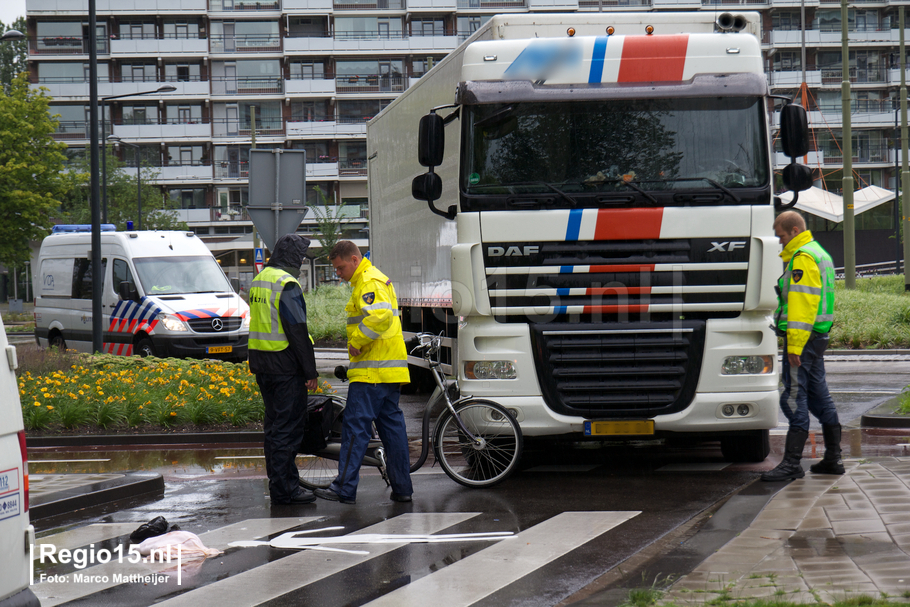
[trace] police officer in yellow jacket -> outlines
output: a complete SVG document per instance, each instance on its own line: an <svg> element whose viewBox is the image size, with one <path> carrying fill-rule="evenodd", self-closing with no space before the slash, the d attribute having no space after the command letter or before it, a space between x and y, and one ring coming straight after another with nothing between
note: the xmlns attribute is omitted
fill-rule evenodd
<svg viewBox="0 0 910 607"><path fill-rule="evenodd" d="M249 294L250 311L249 358L250 371L255 374L265 405L264 432L264 447L271 502L275 504L307 504L316 500L312 492L301 490L295 459L304 435L306 417L308 389L316 389L317 373L312 343L308 334L305 303L299 281L300 267L309 245L309 240L296 234L289 234L278 239L266 266L253 280Z"/></svg>
<svg viewBox="0 0 910 607"><path fill-rule="evenodd" d="M338 276L352 285L352 295L345 309L347 316L347 341L350 360L348 375L350 384L344 413L338 475L328 488L314 490L317 497L349 504L355 503L360 467L375 423L385 451L393 501L410 502L413 490L410 475L410 461L404 416L398 404L401 384L410 382L396 294L390 280L361 255L356 245L349 241L339 241L331 250L329 258Z"/></svg>
<svg viewBox="0 0 910 607"><path fill-rule="evenodd" d="M786 211L777 217L774 224L775 232L784 248L781 254L786 268L778 283L779 305L775 315L775 330L784 337L784 352L782 368L783 389L780 401L781 408L789 423L783 460L776 468L762 475L762 481L780 481L804 477L800 461L809 430L809 412L822 423L825 446L824 460L810 466L811 472L827 474L844 474L840 445L841 431L837 411L828 391L823 357L828 345L828 334L833 323L834 305L834 267L830 255L814 240L801 215L794 211Z"/></svg>

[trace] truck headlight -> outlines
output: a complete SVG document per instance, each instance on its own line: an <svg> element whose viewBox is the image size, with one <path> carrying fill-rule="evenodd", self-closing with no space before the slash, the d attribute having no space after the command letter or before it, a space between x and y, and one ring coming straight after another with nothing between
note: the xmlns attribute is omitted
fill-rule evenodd
<svg viewBox="0 0 910 607"><path fill-rule="evenodd" d="M189 330L185 322L176 316L163 313L158 314L158 320L162 323L167 330L177 332L184 332Z"/></svg>
<svg viewBox="0 0 910 607"><path fill-rule="evenodd" d="M773 358L770 356L733 356L724 358L721 371L722 375L761 374L770 374L773 370Z"/></svg>
<svg viewBox="0 0 910 607"><path fill-rule="evenodd" d="M475 380L504 379L514 379L518 376L515 367L512 361L466 361L464 366L465 378Z"/></svg>

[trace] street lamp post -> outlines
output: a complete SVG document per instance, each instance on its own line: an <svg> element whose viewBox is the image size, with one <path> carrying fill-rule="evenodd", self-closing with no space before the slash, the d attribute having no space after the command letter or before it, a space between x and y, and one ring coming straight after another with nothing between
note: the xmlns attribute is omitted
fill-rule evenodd
<svg viewBox="0 0 910 607"><path fill-rule="evenodd" d="M142 231L142 217L141 194L141 171L140 150L140 146L135 144L124 142L118 137L112 135L107 138L108 141L124 145L135 148L136 152L135 152L137 172L137 210L138 214L137 219L137 229Z"/></svg>
<svg viewBox="0 0 910 607"><path fill-rule="evenodd" d="M175 86L171 85L165 85L155 90L117 95L104 97L100 99L101 103L101 132L103 138L108 138L106 134L106 125L105 114L107 101L121 98L134 97L158 93L172 92L177 90ZM108 221L107 186L106 163L106 144L101 158L102 166L102 221L107 224Z"/></svg>

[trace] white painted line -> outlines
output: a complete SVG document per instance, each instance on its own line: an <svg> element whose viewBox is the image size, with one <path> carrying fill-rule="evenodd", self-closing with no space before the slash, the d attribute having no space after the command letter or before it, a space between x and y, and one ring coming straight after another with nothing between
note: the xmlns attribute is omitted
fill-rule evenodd
<svg viewBox="0 0 910 607"><path fill-rule="evenodd" d="M135 530L141 523L132 522L128 523L99 523L37 538L35 543L36 547L42 544L51 544L59 548L73 549L128 534Z"/></svg>
<svg viewBox="0 0 910 607"><path fill-rule="evenodd" d="M33 459L29 459L29 464L56 463L80 463L103 462L108 462L112 460L108 459L67 459L55 460Z"/></svg>
<svg viewBox="0 0 910 607"><path fill-rule="evenodd" d="M463 607L472 605L508 585L515 582L637 515L639 511L609 512L564 512L521 532L511 540L498 543L389 593L367 604L372 607L424 607L430 603L435 607Z"/></svg>
<svg viewBox="0 0 910 607"><path fill-rule="evenodd" d="M859 390L829 390L829 394L863 394L880 395L899 394L902 392L899 390L881 391Z"/></svg>
<svg viewBox="0 0 910 607"><path fill-rule="evenodd" d="M265 458L264 454L262 455L235 456L218 456L213 459L219 460L236 459L263 459Z"/></svg>
<svg viewBox="0 0 910 607"><path fill-rule="evenodd" d="M305 551L294 554L205 586L156 604L160 607L197 607L201 605L258 605L290 593L303 587L407 545L402 543L371 546L369 556L334 552L329 559L325 553ZM474 517L480 513L418 513L402 515L358 531L358 533L435 533ZM425 595L423 605L427 604Z"/></svg>
<svg viewBox="0 0 910 607"><path fill-rule="evenodd" d="M600 464L595 464L593 465L546 465L538 466L524 470L524 472L587 472L596 468L600 467Z"/></svg>

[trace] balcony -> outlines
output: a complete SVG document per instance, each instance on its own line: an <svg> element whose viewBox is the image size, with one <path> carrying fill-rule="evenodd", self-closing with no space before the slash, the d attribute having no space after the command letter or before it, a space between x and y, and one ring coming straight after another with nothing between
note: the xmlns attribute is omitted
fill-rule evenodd
<svg viewBox="0 0 910 607"><path fill-rule="evenodd" d="M883 67L875 67L862 69L856 68L849 68L849 78L851 84L883 84L887 83L888 73L888 69ZM843 72L841 67L836 68L821 68L821 86L831 86L835 85L840 86L843 81Z"/></svg>
<svg viewBox="0 0 910 607"><path fill-rule="evenodd" d="M340 76L336 77L336 90L338 94L361 94L384 93L396 93L404 91L408 79L400 75L384 75L370 74L368 75L356 75Z"/></svg>
<svg viewBox="0 0 910 607"><path fill-rule="evenodd" d="M157 181L179 181L183 182L190 181L211 181L213 178L213 169L210 161L201 161L191 165L163 166L155 169L158 173Z"/></svg>
<svg viewBox="0 0 910 607"><path fill-rule="evenodd" d="M527 0L457 0L457 9L488 9L492 10L513 9L525 9L529 6Z"/></svg>
<svg viewBox="0 0 910 607"><path fill-rule="evenodd" d="M801 157L797 158L797 161L810 167L815 167L826 164L825 156L823 151L810 151L806 157ZM775 152L774 157L774 167L781 168L791 163L790 158L784 155L783 152Z"/></svg>
<svg viewBox="0 0 910 607"><path fill-rule="evenodd" d="M696 8L700 7L700 0L654 0L653 2L650 0L578 0L578 7L581 9L617 9L621 10L632 7L664 6L668 8Z"/></svg>
<svg viewBox="0 0 910 607"><path fill-rule="evenodd" d="M80 36L42 36L44 37L29 38L29 54L46 56L59 55L71 56L76 55L88 55L90 51L90 41ZM102 55L109 54L108 41L100 36L97 40L97 54Z"/></svg>
<svg viewBox="0 0 910 607"><path fill-rule="evenodd" d="M340 159L338 164L339 170L339 177L363 177L367 176L367 162L365 158L353 158L351 159Z"/></svg>
<svg viewBox="0 0 910 607"><path fill-rule="evenodd" d="M283 42L284 44L284 54L289 55L312 52L325 53L330 53L334 50L335 41L330 35L326 34L322 36L302 36L286 37Z"/></svg>
<svg viewBox="0 0 910 607"><path fill-rule="evenodd" d="M119 124L114 127L117 136L131 140L140 140L144 139L159 140L204 139L209 139L212 135L211 125L206 121L193 122L175 121L163 124Z"/></svg>
<svg viewBox="0 0 910 607"><path fill-rule="evenodd" d="M336 0L333 4L334 10L404 10L406 5L405 0L354 0L340 1Z"/></svg>
<svg viewBox="0 0 910 607"><path fill-rule="evenodd" d="M783 87L790 88L799 86L802 82L802 70L775 70L768 73L769 86L773 88L778 87ZM811 87L816 87L821 85L821 72L816 69L807 69L806 74L807 85Z"/></svg>
<svg viewBox="0 0 910 607"><path fill-rule="evenodd" d="M284 92L288 95L325 95L332 96L336 94L335 78L311 78L309 79L292 79L284 81Z"/></svg>
<svg viewBox="0 0 910 607"><path fill-rule="evenodd" d="M53 134L53 138L60 141L89 139L89 126L87 121L58 121L56 130Z"/></svg>
<svg viewBox="0 0 910 607"><path fill-rule="evenodd" d="M324 119L326 120L304 121L289 120L286 125L287 137L319 137L323 138L336 136L337 122L332 119Z"/></svg>
<svg viewBox="0 0 910 607"><path fill-rule="evenodd" d="M279 94L283 93L283 79L279 77L240 76L236 77L212 77L212 95L248 95L271 94Z"/></svg>
<svg viewBox="0 0 910 607"><path fill-rule="evenodd" d="M336 162L328 162L324 163L306 163L306 177L309 179L337 179L339 176L339 164Z"/></svg>
<svg viewBox="0 0 910 607"><path fill-rule="evenodd" d="M189 223L200 223L218 220L217 219L214 213L215 209L203 208L198 209L176 209L170 212L176 214L177 221Z"/></svg>
<svg viewBox="0 0 910 607"><path fill-rule="evenodd" d="M214 12L240 12L244 13L257 12L281 12L281 3L277 0L256 1L240 0L209 0L209 11Z"/></svg>
<svg viewBox="0 0 910 607"><path fill-rule="evenodd" d="M891 146L883 143L878 143L854 142L852 151L853 157L852 161L854 165L861 164L889 164L893 159ZM822 151L824 157L824 164L829 165L841 166L843 163L843 151L834 145L823 146Z"/></svg>
<svg viewBox="0 0 910 607"><path fill-rule="evenodd" d="M277 34L272 35L265 34L261 35L210 35L211 54L240 54L281 52L281 37Z"/></svg>
<svg viewBox="0 0 910 607"><path fill-rule="evenodd" d="M456 36L419 36L411 35L408 39L408 51L413 52L429 53L436 52L450 52L459 46L461 40Z"/></svg>
<svg viewBox="0 0 910 607"><path fill-rule="evenodd" d="M111 39L111 55L115 56L122 55L154 56L165 55L194 55L205 56L208 52L208 41L203 38L178 38L174 37L165 39L145 38Z"/></svg>
<svg viewBox="0 0 910 607"><path fill-rule="evenodd" d="M96 0L96 10L99 15L112 15L143 14L156 15L163 14L178 15L186 13L205 13L207 9L207 0ZM88 12L88 0L26 0L26 10L29 17L57 17L66 15L79 16L85 16Z"/></svg>
<svg viewBox="0 0 910 607"><path fill-rule="evenodd" d="M212 133L213 137L240 137L249 138L253 132L249 121L242 121L232 118L218 118L213 120ZM255 132L257 136L267 137L268 136L283 136L285 132L284 124L282 118L257 118Z"/></svg>
<svg viewBox="0 0 910 607"><path fill-rule="evenodd" d="M417 11L454 11L457 3L456 0L407 0L407 9L412 12Z"/></svg>
<svg viewBox="0 0 910 607"><path fill-rule="evenodd" d="M249 165L248 161L216 161L214 167L214 173L215 179L248 179L249 175Z"/></svg>
<svg viewBox="0 0 910 607"><path fill-rule="evenodd" d="M771 0L702 0L702 6L771 6Z"/></svg>

